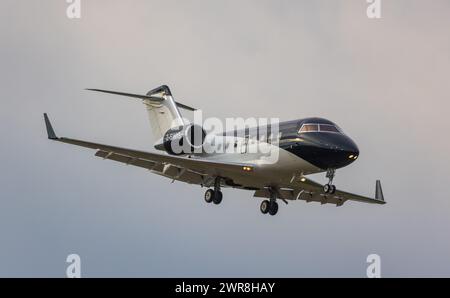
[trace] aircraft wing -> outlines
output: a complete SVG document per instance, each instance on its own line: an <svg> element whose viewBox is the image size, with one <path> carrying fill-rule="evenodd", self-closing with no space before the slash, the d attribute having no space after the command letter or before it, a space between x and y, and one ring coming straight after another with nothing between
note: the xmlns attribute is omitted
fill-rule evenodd
<svg viewBox="0 0 450 298"><path fill-rule="evenodd" d="M380 204L385 204L385 202L381 186L381 182L378 180L376 181L375 194L374 198L351 193L340 190L336 190L335 194L325 194L323 191L323 185L305 177L303 177L298 186L302 188L298 193L296 198L301 199L308 201L318 201L323 204L327 203L331 203L335 204L339 206L343 204L346 200L356 201L365 203Z"/></svg>
<svg viewBox="0 0 450 298"><path fill-rule="evenodd" d="M180 179L188 183L203 184L205 177L212 176L221 176L226 177L233 174L244 172L243 168L251 166L247 164L229 163L225 163L195 158L190 158L154 153L124 148L62 137L57 137L46 113L44 118L49 139L60 142L79 146L97 150L95 155L102 158L116 161L135 166L146 168L164 176L176 179Z"/></svg>
<svg viewBox="0 0 450 298"><path fill-rule="evenodd" d="M278 189L278 197L286 202L288 200L303 200L307 202L318 202L322 204L333 204L337 206L342 206L347 201L356 201L365 203L380 204L385 204L380 181L376 181L376 189L374 198L369 197L338 190L333 194L328 194L324 193L322 185L310 179L303 177L299 180L298 177L294 177L292 182L287 185L281 185ZM269 189L266 188L255 191L254 197L270 198L270 194Z"/></svg>

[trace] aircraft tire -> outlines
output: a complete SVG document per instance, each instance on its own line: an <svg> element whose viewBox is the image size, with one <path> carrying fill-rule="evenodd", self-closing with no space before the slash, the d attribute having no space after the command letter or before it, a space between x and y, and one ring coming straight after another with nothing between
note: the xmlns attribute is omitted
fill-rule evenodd
<svg viewBox="0 0 450 298"><path fill-rule="evenodd" d="M213 191L214 192L213 199L213 203L217 205L218 205L222 202L223 196L222 192L220 191L215 192Z"/></svg>
<svg viewBox="0 0 450 298"><path fill-rule="evenodd" d="M334 194L336 191L336 186L334 185L331 186L330 194Z"/></svg>
<svg viewBox="0 0 450 298"><path fill-rule="evenodd" d="M266 214L269 212L270 208L270 202L267 200L265 200L261 203L260 208L261 213Z"/></svg>
<svg viewBox="0 0 450 298"><path fill-rule="evenodd" d="M272 202L271 204L270 202L269 214L272 216L276 215L278 211L278 209L279 207L277 202Z"/></svg>
<svg viewBox="0 0 450 298"><path fill-rule="evenodd" d="M204 198L207 203L209 203L213 202L215 196L214 191L215 190L209 189L205 192Z"/></svg>

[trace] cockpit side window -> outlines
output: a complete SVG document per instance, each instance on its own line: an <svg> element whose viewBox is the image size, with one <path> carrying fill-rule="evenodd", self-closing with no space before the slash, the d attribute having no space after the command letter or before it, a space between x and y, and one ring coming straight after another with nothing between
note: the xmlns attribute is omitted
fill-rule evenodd
<svg viewBox="0 0 450 298"><path fill-rule="evenodd" d="M327 124L320 124L320 131L323 132L331 132L340 133L339 129L336 126Z"/></svg>
<svg viewBox="0 0 450 298"><path fill-rule="evenodd" d="M317 124L304 124L300 129L299 131L300 133L305 132L318 132L319 130L319 125Z"/></svg>

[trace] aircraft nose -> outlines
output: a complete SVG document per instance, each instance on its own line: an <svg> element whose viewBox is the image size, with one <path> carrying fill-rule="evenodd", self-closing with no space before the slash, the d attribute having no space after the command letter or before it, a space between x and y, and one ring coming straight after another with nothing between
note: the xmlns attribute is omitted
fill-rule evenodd
<svg viewBox="0 0 450 298"><path fill-rule="evenodd" d="M353 140L347 136L343 135L339 135L335 136L326 138L325 144L324 144L327 149L329 157L328 162L326 160L327 168L338 168L346 166L350 164L356 160L359 156L359 150L357 146Z"/></svg>
<svg viewBox="0 0 450 298"><path fill-rule="evenodd" d="M335 138L329 142L329 148L333 150L343 151L344 152L350 155L357 156L359 155L359 150L357 146L352 139L347 136L344 135L337 138Z"/></svg>
<svg viewBox="0 0 450 298"><path fill-rule="evenodd" d="M304 145L305 145L299 153L303 158L322 169L334 168L335 169L347 166L356 160L359 156L359 149L353 140L344 134L326 133L304 134Z"/></svg>

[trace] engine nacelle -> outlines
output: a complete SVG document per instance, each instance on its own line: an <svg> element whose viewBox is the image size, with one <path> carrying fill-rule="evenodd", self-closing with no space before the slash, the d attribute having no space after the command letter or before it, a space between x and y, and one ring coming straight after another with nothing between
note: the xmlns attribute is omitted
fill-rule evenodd
<svg viewBox="0 0 450 298"><path fill-rule="evenodd" d="M186 126L181 126L174 128L168 130L165 134L163 140L163 146L165 151L172 155L184 155L197 153L201 153L204 142L206 137L206 133L202 127L194 124L191 124Z"/></svg>

